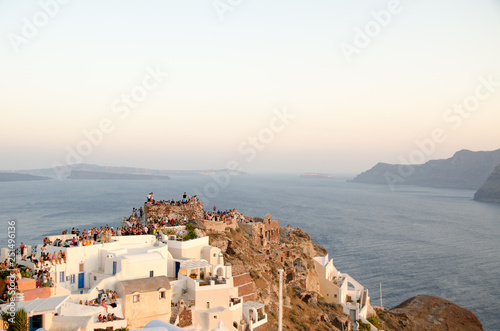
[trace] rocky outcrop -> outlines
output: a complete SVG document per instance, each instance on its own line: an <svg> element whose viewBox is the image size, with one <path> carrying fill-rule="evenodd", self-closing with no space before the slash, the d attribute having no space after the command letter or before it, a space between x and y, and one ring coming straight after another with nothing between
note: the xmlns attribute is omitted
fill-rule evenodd
<svg viewBox="0 0 500 331"><path fill-rule="evenodd" d="M280 229L280 239L279 243L269 242L266 246L256 245L253 241L251 235L241 228L233 229L227 229L226 233L209 232L210 244L220 248L226 261L232 264L235 274L241 275L248 273L252 280L254 289L252 293L244 293L254 297L254 299L267 305L268 321L268 330L277 330L279 277L278 269L284 269L285 296L284 323L286 329L295 330L349 330L349 320L338 305L325 303L319 295L319 278L314 266L313 257L319 254L326 254L326 250L313 243L309 235L301 229L288 226Z"/></svg>
<svg viewBox="0 0 500 331"><path fill-rule="evenodd" d="M500 163L490 175L482 187L476 192L474 196L474 200L488 202L493 202L500 203Z"/></svg>
<svg viewBox="0 0 500 331"><path fill-rule="evenodd" d="M470 311L442 298L425 295L418 295L389 310L385 310L377 307L374 307L379 319L380 327L386 331L395 330L400 330L417 331L421 330L434 331L448 330L461 331L479 331L483 330L482 325L478 318Z"/></svg>
<svg viewBox="0 0 500 331"><path fill-rule="evenodd" d="M194 219L198 220L197 227L204 229L203 220L204 219L203 215L204 215L203 205L200 201L195 205L188 205L187 207L184 205L175 205L159 204L151 205L146 203L144 206L145 214L147 220L161 220L166 218L176 220L183 220L185 216L187 221Z"/></svg>
<svg viewBox="0 0 500 331"><path fill-rule="evenodd" d="M278 330L279 269L283 269L284 293L284 310L283 317L284 329L293 330L319 330L346 331L351 330L351 322L340 305L326 302L319 294L319 277L315 267L313 258L317 256L326 256L327 250L314 243L309 235L300 228L295 228L290 225L279 228L279 242L268 242L265 246L255 243L250 235L238 222L236 228L225 228L224 232L198 228L196 233L200 236L209 235L210 245L220 248L225 260L233 266L234 286L238 288L238 294L245 301L258 301L265 304L268 317L268 330ZM481 323L473 313L450 302L439 298L422 295L413 298L390 310L374 307L371 318L376 319L380 328L386 330L406 330L410 331L425 330L469 330L473 331L482 330ZM199 213L203 210L202 205L191 210L176 206L156 206L147 212L158 216L173 213L176 217L193 216L193 212ZM244 217L247 221L264 222L259 218Z"/></svg>
<svg viewBox="0 0 500 331"><path fill-rule="evenodd" d="M362 183L392 185L413 185L431 187L470 189L477 189L481 187L493 170L500 162L500 148L499 150L486 152L483 151L477 152L466 150L462 150L454 154L453 158L438 160L432 160L420 165L399 165L379 163L371 169L360 174L351 181L353 182Z"/></svg>

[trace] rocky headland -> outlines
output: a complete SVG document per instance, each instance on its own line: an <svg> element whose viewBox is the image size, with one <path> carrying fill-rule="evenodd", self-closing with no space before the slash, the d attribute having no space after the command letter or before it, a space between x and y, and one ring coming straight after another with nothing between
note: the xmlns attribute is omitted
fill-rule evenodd
<svg viewBox="0 0 500 331"><path fill-rule="evenodd" d="M490 175L482 187L476 192L474 196L474 200L487 202L491 202L500 203L500 163Z"/></svg>
<svg viewBox="0 0 500 331"><path fill-rule="evenodd" d="M467 150L462 150L455 153L452 158L437 160L433 160L429 161L424 164L414 165L408 165L379 163L372 168L360 174L353 179L352 182L362 183L392 185L412 185L430 187L448 188L469 189L479 189L483 184L496 166L500 163L500 149L493 151L479 151L475 152Z"/></svg>
<svg viewBox="0 0 500 331"><path fill-rule="evenodd" d="M220 225L213 221L197 222L197 235L209 235L211 245L220 248L225 260L233 265L233 275L237 278L239 283L245 284L241 295L245 298L265 303L268 316L268 330L278 330L279 269L283 269L284 295L283 323L286 330L311 330L346 331L351 330L351 322L339 304L329 303L320 294L320 280L313 257L324 256L328 253L326 249L314 243L309 235L300 228L295 228L290 225L279 228L279 237L270 237L261 244L261 236L254 237L248 230L248 224L275 222L269 214L264 218L243 216L235 211L238 221ZM379 328L387 331L396 330L482 330L482 325L476 316L471 312L450 302L440 298L423 295L419 295L406 301L394 308L388 310L378 307L370 307L368 317ZM199 219L203 214L203 205L201 204L188 210L174 206L161 206L147 208L148 217L158 217L165 214L174 219Z"/></svg>
<svg viewBox="0 0 500 331"><path fill-rule="evenodd" d="M416 330L439 331L443 330L466 331L478 331L483 330L482 325L478 318L470 311L444 299L432 296L424 295L418 295L389 310L385 310L375 306L375 312L379 318L381 328L388 330Z"/></svg>

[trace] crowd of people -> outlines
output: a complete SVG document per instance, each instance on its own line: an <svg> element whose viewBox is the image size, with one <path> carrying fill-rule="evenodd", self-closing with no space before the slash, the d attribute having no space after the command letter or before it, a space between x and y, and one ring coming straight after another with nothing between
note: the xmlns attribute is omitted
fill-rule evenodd
<svg viewBox="0 0 500 331"><path fill-rule="evenodd" d="M54 251L51 255L47 250L47 244L44 244L41 249L40 257L38 259L34 253L29 256L28 259L29 260L34 264L36 269L40 268L41 266L46 265L44 262L50 262L51 265L66 263L66 252L65 252L61 250L57 253Z"/></svg>
<svg viewBox="0 0 500 331"><path fill-rule="evenodd" d="M130 225L116 228L116 230L108 225L86 229L82 231L74 227L70 231L66 230L62 232L63 237L52 240L48 237L44 238L42 247L39 255L28 251L28 247L22 243L19 248L23 260L29 260L34 263L35 268L34 272L28 269L31 277L37 280L37 286L54 286L54 282L50 275L50 267L59 264L66 263L66 252L62 249L58 252L54 251L51 253L47 251L47 246L64 247L86 246L110 242L114 236L142 235L150 234L159 236L162 228L184 225L197 221L194 214L190 220L185 216L182 218L176 218L165 216L146 219L145 210L142 208L133 208L130 217L127 219ZM196 195L188 196L185 191L180 200L171 199L158 201L154 199L154 192L148 194L146 204L150 206L155 205L165 205L176 206L184 208L190 208L202 206L202 204ZM215 205L212 211L204 211L202 219L206 220L230 224L233 222L246 222L245 217L234 209L219 211ZM68 234L74 234L71 238L64 237ZM90 305L95 305L95 302L91 302ZM113 302L111 298L109 302Z"/></svg>
<svg viewBox="0 0 500 331"><path fill-rule="evenodd" d="M238 212L234 209L227 210L221 211L216 208L216 206L215 205L212 212L206 211L204 211L204 219L206 220L226 223L230 224L233 222L240 222L244 221L244 216Z"/></svg>
<svg viewBox="0 0 500 331"><path fill-rule="evenodd" d="M169 200L162 200L158 201L154 199L154 195L152 191L151 193L148 194L147 199L147 205L164 205L177 206L186 208L189 207L191 208L196 206L196 207L201 205L200 201L196 195L192 196L188 196L185 191L183 194L183 198L180 200L171 199Z"/></svg>
<svg viewBox="0 0 500 331"><path fill-rule="evenodd" d="M106 314L99 314L98 319L99 322L105 322L117 320L121 320L123 318L116 317L114 313L110 313Z"/></svg>

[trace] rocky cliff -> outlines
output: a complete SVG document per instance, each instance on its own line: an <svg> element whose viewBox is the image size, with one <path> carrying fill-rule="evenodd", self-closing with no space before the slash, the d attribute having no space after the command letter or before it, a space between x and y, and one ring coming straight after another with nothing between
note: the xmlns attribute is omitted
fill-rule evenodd
<svg viewBox="0 0 500 331"><path fill-rule="evenodd" d="M249 273L254 284L254 299L266 304L268 316L268 330L278 330L278 318L279 268L283 268L285 289L284 312L283 316L284 329L295 330L337 330L348 331L350 323L347 316L342 313L342 309L339 305L326 303L318 294L319 290L319 278L314 266L313 257L327 254L326 250L312 241L308 234L299 228L287 227L281 227L279 244L270 243L264 247L253 243L249 235L239 226L236 230L230 229L224 233L207 231L211 245L218 247L222 250L225 260L233 265L233 269L242 270Z"/></svg>
<svg viewBox="0 0 500 331"><path fill-rule="evenodd" d="M500 203L500 163L490 175L482 187L476 192L474 196L474 200L480 201Z"/></svg>
<svg viewBox="0 0 500 331"><path fill-rule="evenodd" d="M234 285L242 288L239 294L245 300L255 300L265 304L268 317L268 330L278 330L279 269L283 269L284 295L284 304L283 321L285 330L310 330L347 331L352 329L348 316L344 314L340 305L327 303L319 293L319 277L314 264L313 257L326 255L327 251L322 247L314 243L309 235L300 228L294 228L290 225L279 228L279 240L269 241L262 245L258 244L240 223L230 224L223 230L204 227L198 218L203 216L203 204L200 204L188 209L176 206L156 206L146 207L148 217L164 217L164 215L177 219L186 216L189 220L194 216L198 221L197 235L209 235L210 245L220 248L226 262L231 263L233 267ZM404 330L412 331L423 330L482 330L482 325L473 313L450 302L439 298L421 295L406 301L393 309L387 310L380 308L372 310L371 315L379 324L380 328L387 331ZM247 221L260 222L266 219L254 217L246 217Z"/></svg>
<svg viewBox="0 0 500 331"><path fill-rule="evenodd" d="M266 304L269 322L268 330L278 330L278 291L279 277L278 268L284 268L284 329L293 330L351 330L348 316L343 313L340 305L326 303L319 293L319 279L312 258L316 256L324 256L327 252L324 248L314 243L308 234L299 228L289 226L280 228L280 243L262 247L253 244L251 239L241 228L229 229L224 233L208 232L210 244L221 248L227 262L238 268L242 268L250 274L254 284L255 299ZM476 316L471 312L450 302L440 298L421 295L408 300L391 310L374 309L371 316L378 320L380 328L387 331L406 330L410 331L425 330L469 330L473 331L482 330L482 325Z"/></svg>
<svg viewBox="0 0 500 331"><path fill-rule="evenodd" d="M477 317L470 311L451 302L440 298L426 295L418 295L389 310L380 309L376 307L375 310L379 319L379 324L381 328L387 331L394 330L401 330L416 331L420 330L435 331L447 330L462 331L478 331L483 330L481 323Z"/></svg>
<svg viewBox="0 0 500 331"><path fill-rule="evenodd" d="M431 187L470 189L477 189L481 187L493 170L500 162L500 149L498 150L485 152L483 151L475 152L467 150L462 150L456 153L450 159L434 160L429 161L424 164L410 166L406 165L379 163L371 169L360 174L352 180L352 182L376 184L395 185L413 185Z"/></svg>

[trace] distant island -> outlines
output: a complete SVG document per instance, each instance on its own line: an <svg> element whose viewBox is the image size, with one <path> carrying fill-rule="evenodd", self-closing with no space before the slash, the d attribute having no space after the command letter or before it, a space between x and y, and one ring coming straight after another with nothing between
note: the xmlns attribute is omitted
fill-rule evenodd
<svg viewBox="0 0 500 331"><path fill-rule="evenodd" d="M37 176L26 174L17 173L11 172L2 172L4 173L0 173L0 182L24 181L30 181L47 180L52 179L49 177L41 176Z"/></svg>
<svg viewBox="0 0 500 331"><path fill-rule="evenodd" d="M476 192L474 196L474 200L487 202L491 202L500 203L500 163L490 175L482 187Z"/></svg>
<svg viewBox="0 0 500 331"><path fill-rule="evenodd" d="M224 173L230 176L243 176L248 174L242 171L229 169L212 169L190 170L161 170L142 168L115 166L103 166L92 164L81 163L67 166L63 166L51 168L46 168L22 170L14 170L7 172L10 173L25 174L35 176L45 176L51 178L55 178L62 179L69 178L73 172L77 171L90 172L98 172L110 174L149 175L154 176L165 176L169 177L174 176L207 176Z"/></svg>
<svg viewBox="0 0 500 331"><path fill-rule="evenodd" d="M72 171L68 179L88 179L111 180L168 180L171 178L167 176L151 175L130 174L118 173L98 172L88 171Z"/></svg>
<svg viewBox="0 0 500 331"><path fill-rule="evenodd" d="M351 182L362 183L392 185L412 185L428 187L447 188L470 189L478 190L481 187L497 165L500 164L500 149L493 151L476 151L462 150L455 153L452 158L437 160L433 160L429 161L424 164L414 165L408 165L379 163L372 168L356 176Z"/></svg>
<svg viewBox="0 0 500 331"><path fill-rule="evenodd" d="M302 173L300 176L300 178L333 178L333 176L329 174L319 173Z"/></svg>

